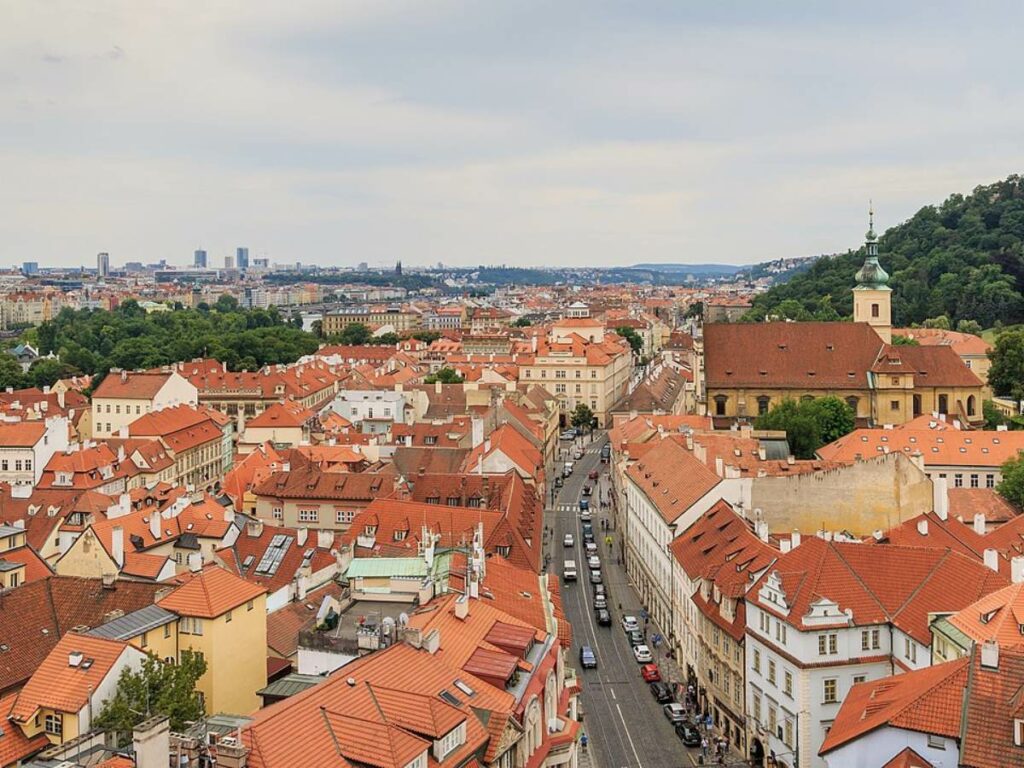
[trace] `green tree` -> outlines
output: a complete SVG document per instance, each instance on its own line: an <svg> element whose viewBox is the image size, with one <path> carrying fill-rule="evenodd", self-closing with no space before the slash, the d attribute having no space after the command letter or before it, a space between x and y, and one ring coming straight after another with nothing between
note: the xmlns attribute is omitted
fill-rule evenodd
<svg viewBox="0 0 1024 768"><path fill-rule="evenodd" d="M852 431L856 423L852 408L839 398L831 396L802 402L786 399L755 420L755 428L760 429L785 431L791 452L797 457L803 459L813 458L818 448Z"/></svg>
<svg viewBox="0 0 1024 768"><path fill-rule="evenodd" d="M1007 424L1008 420L990 399L983 400L982 411L986 430L994 430L998 427Z"/></svg>
<svg viewBox="0 0 1024 768"><path fill-rule="evenodd" d="M643 340L640 336L634 329L627 326L616 327L615 332L627 340L634 354L639 357L643 354L644 346Z"/></svg>
<svg viewBox="0 0 1024 768"><path fill-rule="evenodd" d="M528 317L523 316L516 319L512 324L515 328L516 327L522 328L531 326L532 322Z"/></svg>
<svg viewBox="0 0 1024 768"><path fill-rule="evenodd" d="M290 323L292 327L302 330L303 326L303 318L301 314L298 310L293 310L290 319Z"/></svg>
<svg viewBox="0 0 1024 768"><path fill-rule="evenodd" d="M237 299L229 294L225 293L218 297L214 307L218 312L224 313L233 312L237 310L239 306Z"/></svg>
<svg viewBox="0 0 1024 768"><path fill-rule="evenodd" d="M132 735L132 729L149 716L160 715L169 717L171 731L180 731L190 722L203 717L204 710L196 690L196 683L207 670L207 664L202 655L183 650L179 664L167 664L152 656L147 656L138 672L127 667L121 674L114 694L105 704L94 723L96 727L113 732L119 744L130 742Z"/></svg>
<svg viewBox="0 0 1024 768"><path fill-rule="evenodd" d="M1024 330L1012 330L1001 333L996 339L995 345L989 354L991 365L988 375L988 382L995 394L1017 400L1024 399Z"/></svg>
<svg viewBox="0 0 1024 768"><path fill-rule="evenodd" d="M579 402L571 414L571 424L575 427L592 429L595 424L595 418L593 413L589 406L583 402Z"/></svg>
<svg viewBox="0 0 1024 768"><path fill-rule="evenodd" d="M41 388L51 386L58 380L78 372L56 359L50 358L44 358L37 361L30 367L27 377L29 383L33 386Z"/></svg>
<svg viewBox="0 0 1024 768"><path fill-rule="evenodd" d="M951 325L950 318L945 314L930 318L924 319L923 327L932 329L951 330Z"/></svg>
<svg viewBox="0 0 1024 768"><path fill-rule="evenodd" d="M322 319L317 319L312 322L311 327L313 335L319 338L323 338L323 323Z"/></svg>
<svg viewBox="0 0 1024 768"><path fill-rule="evenodd" d="M919 346L919 342L914 338L897 334L892 335L892 344L895 346Z"/></svg>
<svg viewBox="0 0 1024 768"><path fill-rule="evenodd" d="M979 335L982 333L983 329L980 323L975 320L969 319L961 319L957 325L957 331L975 335Z"/></svg>
<svg viewBox="0 0 1024 768"><path fill-rule="evenodd" d="M684 318L692 318L694 317L699 318L703 316L704 310L704 301L697 301L687 307L683 315Z"/></svg>
<svg viewBox="0 0 1024 768"><path fill-rule="evenodd" d="M1024 507L1024 456L1018 456L1004 463L1001 467L1002 480L997 484L996 489L1001 496L1018 508Z"/></svg>
<svg viewBox="0 0 1024 768"><path fill-rule="evenodd" d="M9 354L4 353L0 355L0 389L4 389L9 387L17 389L25 386L26 380L19 362Z"/></svg>
<svg viewBox="0 0 1024 768"><path fill-rule="evenodd" d="M341 344L355 346L360 346L368 344L372 337L372 333L368 327L361 323L351 323L343 328L337 337Z"/></svg>
<svg viewBox="0 0 1024 768"><path fill-rule="evenodd" d="M371 342L375 345L380 345L393 346L399 343L401 339L395 332L389 332L372 337Z"/></svg>
<svg viewBox="0 0 1024 768"><path fill-rule="evenodd" d="M464 379L458 373L455 369L448 367L443 367L435 373L424 378L424 382L428 384L439 382L443 384L458 384L463 383Z"/></svg>
<svg viewBox="0 0 1024 768"><path fill-rule="evenodd" d="M411 335L413 338L423 342L429 344L441 337L440 333L436 331L419 331Z"/></svg>
<svg viewBox="0 0 1024 768"><path fill-rule="evenodd" d="M828 444L851 432L855 427L855 414L851 406L840 398L833 396L827 396L809 401L801 404L804 409L813 416L819 425L822 444Z"/></svg>

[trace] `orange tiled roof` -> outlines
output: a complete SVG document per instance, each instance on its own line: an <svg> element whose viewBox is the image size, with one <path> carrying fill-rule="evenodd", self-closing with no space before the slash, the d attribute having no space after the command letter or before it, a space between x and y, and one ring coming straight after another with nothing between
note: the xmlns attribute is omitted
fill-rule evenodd
<svg viewBox="0 0 1024 768"><path fill-rule="evenodd" d="M47 429L45 423L36 421L32 422L0 423L0 447L28 447L35 446L42 438Z"/></svg>
<svg viewBox="0 0 1024 768"><path fill-rule="evenodd" d="M216 565L210 565L195 573L182 574L175 580L184 582L168 595L157 601L157 604L166 609L183 615L204 618L215 618L265 593L266 589L248 582L225 569Z"/></svg>
<svg viewBox="0 0 1024 768"><path fill-rule="evenodd" d="M0 562L5 561L25 565L23 584L53 575L53 571L49 566L29 544L14 549L10 549L0 552Z"/></svg>
<svg viewBox="0 0 1024 768"><path fill-rule="evenodd" d="M1024 634L1021 629L1024 625L1024 584L1015 583L986 596L948 617L948 621L979 644L987 640L996 640L1002 648L1024 646Z"/></svg>
<svg viewBox="0 0 1024 768"><path fill-rule="evenodd" d="M657 508L665 522L671 524L690 508L697 501L712 491L720 483L720 478L697 459L683 446L673 440L661 440L648 451L644 458L629 467L626 474Z"/></svg>
<svg viewBox="0 0 1024 768"><path fill-rule="evenodd" d="M1024 450L1024 432L950 429L948 423L945 428L915 428L907 425L897 426L891 429L858 429L818 450L818 455L827 460L850 461L890 452L900 451L908 455L921 452L925 465L998 467Z"/></svg>
<svg viewBox="0 0 1024 768"><path fill-rule="evenodd" d="M104 378L93 392L93 399L125 399L152 400L166 384L171 377L172 373L156 372L123 372L111 371Z"/></svg>
<svg viewBox="0 0 1024 768"><path fill-rule="evenodd" d="M86 703L92 691L97 690L120 657L130 647L124 642L88 635L66 634L56 645L19 693L11 712L11 718L23 723L29 720L39 708L47 708L67 713L77 713ZM82 653L83 659L92 659L92 665L80 664L71 667L68 656L76 652Z"/></svg>
<svg viewBox="0 0 1024 768"><path fill-rule="evenodd" d="M20 727L14 726L1 727L7 724L8 718L17 697L17 693L11 693L0 697L0 766L15 765L26 758L50 745L49 740L44 732L40 732L31 738L26 738Z"/></svg>

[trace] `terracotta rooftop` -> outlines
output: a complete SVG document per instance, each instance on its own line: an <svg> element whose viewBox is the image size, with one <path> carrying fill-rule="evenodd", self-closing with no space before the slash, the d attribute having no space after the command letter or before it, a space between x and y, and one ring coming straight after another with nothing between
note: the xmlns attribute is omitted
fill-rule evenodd
<svg viewBox="0 0 1024 768"><path fill-rule="evenodd" d="M698 460L683 446L673 440L661 440L649 450L642 460L630 466L626 472L627 476L645 495L657 509L666 523L672 524L697 501L713 491L720 481L719 477Z"/></svg>
<svg viewBox="0 0 1024 768"><path fill-rule="evenodd" d="M188 573L178 576L175 581L184 582L168 595L157 601L158 605L167 610L187 616L206 618L215 618L265 593L266 589L248 582L217 565L210 565L195 573Z"/></svg>
<svg viewBox="0 0 1024 768"><path fill-rule="evenodd" d="M167 383L173 374L162 372L126 372L110 371L93 391L93 399L115 399L152 400Z"/></svg>

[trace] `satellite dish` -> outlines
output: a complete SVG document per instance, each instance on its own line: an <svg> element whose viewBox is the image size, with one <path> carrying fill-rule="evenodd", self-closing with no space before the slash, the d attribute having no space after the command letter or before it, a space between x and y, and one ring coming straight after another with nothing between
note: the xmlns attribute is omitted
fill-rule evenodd
<svg viewBox="0 0 1024 768"><path fill-rule="evenodd" d="M399 614L398 621L399 626L406 626L408 623L408 615L403 612Z"/></svg>

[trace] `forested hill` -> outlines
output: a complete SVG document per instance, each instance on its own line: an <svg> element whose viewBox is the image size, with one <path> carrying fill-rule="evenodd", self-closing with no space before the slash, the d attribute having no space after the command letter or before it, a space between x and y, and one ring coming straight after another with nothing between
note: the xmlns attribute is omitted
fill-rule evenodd
<svg viewBox="0 0 1024 768"><path fill-rule="evenodd" d="M907 221L888 230L880 238L880 263L891 276L889 284L893 290L893 323L900 327L946 315L954 328L962 320L974 320L987 328L999 321L1006 325L1024 323L1024 178L1015 174L1003 181L976 188L970 196L953 195L939 206L925 206ZM864 261L863 245L857 250L841 255L819 259L810 269L758 297L747 319L761 320L770 312L797 319L835 319L835 313L843 317L852 317L852 289L855 274Z"/></svg>

